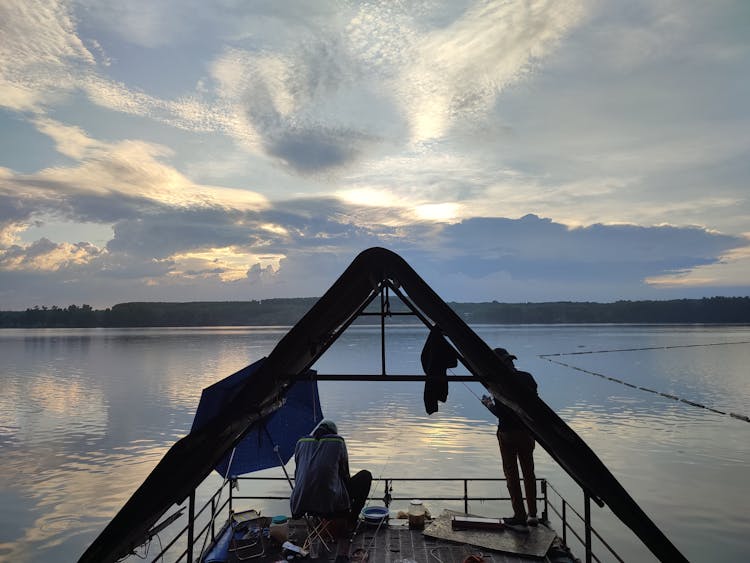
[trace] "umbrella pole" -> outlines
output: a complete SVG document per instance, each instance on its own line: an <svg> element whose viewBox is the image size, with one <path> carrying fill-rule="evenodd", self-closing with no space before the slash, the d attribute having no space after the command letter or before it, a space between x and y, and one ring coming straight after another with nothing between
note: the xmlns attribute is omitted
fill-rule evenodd
<svg viewBox="0 0 750 563"><path fill-rule="evenodd" d="M274 445L274 451L279 459L280 463L281 466L287 480L291 489L295 488L294 487L290 477L286 469L285 464L279 452L279 447L278 445Z"/></svg>

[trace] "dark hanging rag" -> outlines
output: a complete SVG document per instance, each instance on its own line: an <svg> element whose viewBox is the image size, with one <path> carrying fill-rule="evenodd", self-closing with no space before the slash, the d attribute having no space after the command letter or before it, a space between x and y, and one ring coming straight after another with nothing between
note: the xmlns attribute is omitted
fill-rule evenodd
<svg viewBox="0 0 750 563"><path fill-rule="evenodd" d="M424 402L427 415L438 411L438 401L446 402L448 394L448 383L446 369L457 366L457 355L454 349L444 338L439 328L433 326L421 354L421 363L426 376L424 392Z"/></svg>

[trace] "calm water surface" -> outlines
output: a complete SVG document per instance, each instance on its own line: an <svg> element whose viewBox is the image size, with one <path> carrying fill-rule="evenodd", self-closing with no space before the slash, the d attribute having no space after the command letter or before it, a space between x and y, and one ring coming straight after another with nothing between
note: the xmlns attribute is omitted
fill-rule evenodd
<svg viewBox="0 0 750 563"><path fill-rule="evenodd" d="M75 561L152 469L171 444L188 432L201 389L269 353L287 328L242 328L190 329L58 329L0 331L0 561ZM691 561L745 561L750 550L750 423L618 384L544 359L543 354L564 354L550 359L690 400L722 411L750 415L750 327L670 326L556 326L486 326L474 328L491 346L504 346L520 357L516 365L535 374L542 398L583 437L642 507ZM348 443L352 468L369 468L376 476L501 476L494 421L472 393L482 394L481 385L451 384L448 402L430 417L424 413L420 383L324 383L320 385L324 414L336 420ZM325 373L378 373L380 357L378 329L354 327L314 367ZM394 327L388 331L388 372L421 373L419 355L427 334L421 327ZM605 509L594 508L594 525L626 561L653 560L634 535ZM537 448L537 474L546 477L575 505L581 507L581 492L543 450ZM509 506L488 503L470 508L485 515L507 515ZM198 496L210 494L219 479L210 477ZM258 505L266 514L285 510L283 504ZM283 475L278 468L262 474Z"/></svg>

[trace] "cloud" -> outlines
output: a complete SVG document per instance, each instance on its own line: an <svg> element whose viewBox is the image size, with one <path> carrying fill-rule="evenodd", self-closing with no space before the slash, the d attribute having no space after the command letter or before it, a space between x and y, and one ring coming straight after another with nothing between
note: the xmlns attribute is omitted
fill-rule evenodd
<svg viewBox="0 0 750 563"><path fill-rule="evenodd" d="M196 184L163 161L173 153L167 147L157 144L131 140L109 143L90 138L82 129L65 125L48 118L41 118L34 121L41 132L50 136L61 153L80 161L72 166L47 168L34 174L24 175L9 174L0 179L0 190L4 179L7 193L13 190L10 184L21 186L20 194L35 194L57 202L58 207L62 207L61 202L66 202L71 217L85 221L108 222L164 205L209 207L214 206L230 206L237 209L259 209L265 205L266 198L253 191Z"/></svg>
<svg viewBox="0 0 750 563"><path fill-rule="evenodd" d="M448 300L526 300L643 298L666 295L673 289L661 279L681 271L684 278L680 292L705 282L685 273L720 266L721 256L746 254L747 240L696 228L596 224L575 229L531 214L520 219L476 218L450 224L419 221L390 226L381 222L382 209L369 206L356 206L336 199L309 199L270 203L261 210L243 210L221 207L190 207L161 203L134 218L122 218L114 223L114 235L105 248L41 240L27 246L15 245L0 253L6 300L18 301L31 290L42 285L41 268L49 268L50 295L58 294L51 288L75 279L81 292L90 291L87 303L117 288L120 300L137 299L193 300L198 299L243 299L322 294L361 249L382 245L400 253ZM737 272L748 264L738 259ZM67 285L62 294L73 295ZM16 285L22 278L29 287ZM103 292L103 279L110 280Z"/></svg>
<svg viewBox="0 0 750 563"><path fill-rule="evenodd" d="M93 103L118 112L142 116L186 130L222 132L233 130L225 110L214 106L195 92L173 100L163 99L104 76L100 72L111 66L112 62L96 39L86 40L100 57L99 62L80 37L77 28L78 19L67 2L51 0L10 0L0 5L0 34L4 38L0 45L0 106L14 111L45 114L53 107L67 100L76 92L84 92ZM128 23L115 19L117 26ZM183 14L185 10L182 6L175 10ZM94 10L88 15L95 16L100 11ZM164 21L175 20L165 14ZM124 8L129 15L136 14Z"/></svg>
<svg viewBox="0 0 750 563"><path fill-rule="evenodd" d="M88 136L82 128L75 126L69 126L51 119L42 117L36 117L33 122L38 130L49 137L54 141L56 150L61 154L76 160L83 160L91 150L97 146L96 142Z"/></svg>
<svg viewBox="0 0 750 563"><path fill-rule="evenodd" d="M689 268L678 269L660 276L656 276L647 278L647 283L661 287L676 288L691 287L740 288L747 285L750 268L750 237L746 237L745 246L730 249L708 264L704 264Z"/></svg>
<svg viewBox="0 0 750 563"><path fill-rule="evenodd" d="M400 69L399 88L410 118L413 142L417 142L444 137L452 126L478 125L489 114L501 92L527 75L536 63L548 55L564 36L582 19L584 3L577 1L543 1L530 4L521 1L474 3L460 16L446 25L412 37L410 62Z"/></svg>
<svg viewBox="0 0 750 563"><path fill-rule="evenodd" d="M373 123L359 117L368 113L366 103L370 98L365 91L357 91L352 81L352 70L348 66L347 53L337 41L321 35L300 46L290 54L260 54L237 49L230 49L212 64L212 72L221 100L240 115L234 122L234 134L248 143L250 148L260 150L295 172L301 174L312 174L342 167L356 160L369 144L375 142L379 134Z"/></svg>
<svg viewBox="0 0 750 563"><path fill-rule="evenodd" d="M344 30L324 28L297 37L295 46L283 53L271 54L232 49L216 61L211 69L223 99L231 105L241 105L247 128L253 131L265 151L302 175L342 167L357 160L370 144L394 141L410 129L412 143L443 138L454 124L477 126L491 110L499 93L526 73L531 63L545 56L582 15L579 3L535 3L531 9L519 9L520 5L496 2L469 7L464 13L442 26L425 25L424 15L393 6L360 8L347 22Z"/></svg>
<svg viewBox="0 0 750 563"><path fill-rule="evenodd" d="M442 263L445 269L483 274L487 267L491 271L507 271L512 275L533 277L547 275L557 280L580 280L595 274L600 281L615 280L635 282L643 281L648 271L668 269L680 264L686 267L713 261L724 251L746 244L743 238L712 233L700 228L680 228L668 226L644 227L633 225L609 225L597 224L572 229L548 219L528 215L516 220L495 218L471 219L446 227L441 234L445 259Z"/></svg>
<svg viewBox="0 0 750 563"><path fill-rule="evenodd" d="M59 157L25 174L0 167L0 297L27 305L32 296L116 295L149 298L266 297L320 293L361 249L379 244L402 252L447 298L614 298L744 288L747 243L747 230L748 124L746 107L748 44L736 6L639 2L635 7L573 0L381 4L285 3L159 3L11 1L0 6L0 74L0 104L52 141ZM189 76L176 85L155 71L180 60ZM63 226L73 224L98 226L97 239ZM143 65L144 56L160 60L158 65Z"/></svg>
<svg viewBox="0 0 750 563"><path fill-rule="evenodd" d="M322 127L318 129L296 130L287 128L269 142L267 147L270 154L279 158L299 173L312 173L342 166L354 160L358 152L355 148L356 143L364 136L352 131L343 131L327 130Z"/></svg>
<svg viewBox="0 0 750 563"><path fill-rule="evenodd" d="M97 257L101 255L102 250L89 243L83 242L72 244L65 242L57 244L45 238L43 238L31 244L24 246L14 245L0 252L0 269L9 271L20 270L57 271L90 263Z"/></svg>
<svg viewBox="0 0 750 563"><path fill-rule="evenodd" d="M655 287L649 278L651 272L698 267L716 262L718 256L730 249L747 247L746 239L712 233L696 228L656 227L646 228L629 225L592 225L588 227L572 229L548 219L529 216L519 219L490 218L469 220L450 225L416 224L402 228L396 236L389 238L385 232L356 233L352 230L332 248L319 247L313 252L295 245L290 246L267 285L260 284L252 290L268 296L271 286L287 295L317 295L327 288L360 250L373 245L386 246L398 252L446 299L474 301L490 300L531 301L596 299L600 300L658 298L682 295L663 286ZM731 288L742 293L743 283ZM320 288L312 294L308 288ZM680 291L690 290L686 285Z"/></svg>
<svg viewBox="0 0 750 563"><path fill-rule="evenodd" d="M133 0L126 2L99 0L77 0L77 4L90 21L117 34L129 43L149 48L154 48L172 43L178 39L183 39L190 33L196 33L200 30L194 17L196 13L205 13L201 8L204 2L180 1L164 1L156 3L145 0Z"/></svg>
<svg viewBox="0 0 750 563"><path fill-rule="evenodd" d="M246 214L225 208L165 208L160 211L154 210L133 219L125 219L114 223L114 238L106 245L109 251L140 257L145 260L154 259L164 259L176 254L184 254L191 251L228 248L237 246L251 248L265 244L264 231L253 226Z"/></svg>
<svg viewBox="0 0 750 563"><path fill-rule="evenodd" d="M271 288L298 287L284 274L305 261L303 255L335 254L339 263L366 247L380 245L416 252L417 246L426 252L418 259L442 275L454 271L476 280L494 276L531 280L548 276L579 283L588 278L640 285L644 280L713 263L728 251L746 245L742 238L712 233L700 228L656 227L594 224L572 229L552 220L529 215L516 220L492 217L460 219L460 205L450 201L435 205L416 188L403 202L403 193L386 200L369 196L367 191L341 191L341 197L313 197L271 202L251 191L195 184L164 161L171 153L163 146L137 141L106 143L92 138L81 129L46 118L36 118L37 128L54 140L59 151L78 160L77 164L43 170L27 176L5 170L0 177L0 196L8 202L0 219L6 245L2 263L7 270L37 269L59 271L89 262L110 272L123 270L118 261L150 276L170 274L169 284L181 276L211 278L224 282L252 279ZM18 232L46 216L111 225L115 236L102 249L74 241L54 243L46 238L25 247L17 243ZM469 168L459 160L435 164L434 179L443 178L446 168L461 173ZM379 177L377 172L366 177L352 178L351 185L363 185ZM446 195L453 194L464 181L444 187ZM434 219L450 219L452 223L434 223ZM429 180L423 190L435 189ZM158 264L157 270L139 265ZM257 275L256 264L264 275Z"/></svg>
<svg viewBox="0 0 750 563"><path fill-rule="evenodd" d="M72 88L75 80L74 73L81 68L89 68L95 64L95 59L76 34L74 18L67 6L59 2L40 0L7 0L0 5L0 34L3 38L0 45L0 105L10 109L20 111L39 110L40 106L55 99L61 90Z"/></svg>
<svg viewBox="0 0 750 563"><path fill-rule="evenodd" d="M343 166L353 160L374 137L370 131L348 118L332 123L336 110L348 105L353 113L367 113L368 99L338 83L341 78L349 78L345 53L335 36L308 32L307 43L297 43L292 57L281 54L254 56L248 51L230 49L213 64L218 90L188 92L176 99L165 99L104 76L100 72L111 66L111 61L95 38L89 43L102 60L100 66L79 37L73 14L65 4L52 2L37 2L32 6L16 1L3 4L0 20L4 37L11 38L0 47L0 91L3 105L11 110L42 113L50 106L78 91L84 92L93 103L118 112L145 117L191 132L216 132L230 135L243 146L266 155L291 171L307 174ZM133 42L153 48L171 41L170 31L178 34L199 24L182 5L136 9L108 4L87 6L84 12L91 22L118 21L117 28ZM284 96L292 98L293 108L284 106ZM271 10L271 17L291 17ZM183 14L178 19L169 15L170 10ZM222 18L213 16L218 26Z"/></svg>
<svg viewBox="0 0 750 563"><path fill-rule="evenodd" d="M84 252L88 247L60 247L46 252L55 259L38 259L37 265L31 263L33 247L19 247L19 234L37 222L52 219L60 221L115 225L115 237L108 246L125 247L133 252L149 242L149 233L156 233L152 250L167 244L181 232L185 234L199 226L191 227L190 222L195 221L200 225L200 218L227 224L242 220L243 214L264 209L268 200L254 191L196 184L163 161L172 153L163 146L138 141L102 142L90 137L80 128L68 126L47 118L37 118L35 122L40 131L53 139L60 153L79 160L75 165L45 169L33 174L18 174L6 169L0 171L0 248L6 248L3 258L6 267L14 269L32 268L54 270L66 262L75 263L89 256ZM139 235L122 244L123 233L130 233L133 224L141 224ZM181 225L176 225L168 220L178 211L181 215ZM248 242L239 233L231 240ZM165 255L185 247L178 245ZM152 224L150 220L163 222L161 226ZM194 240L187 238L184 244L193 244ZM220 244L226 242L217 234ZM165 257L163 252L152 257ZM152 225L150 230L142 225Z"/></svg>
<svg viewBox="0 0 750 563"><path fill-rule="evenodd" d="M750 150L748 115L742 99L748 95L746 86L735 79L746 74L750 47L731 21L739 17L737 4L725 3L708 9L700 3L648 2L626 7L613 1L595 5L587 19L565 38L562 47L544 60L529 82L504 91L489 122L503 123L513 133L472 144L472 149L482 154L489 154L515 169L527 188L514 190L518 199L529 198L526 210L572 223L615 222L694 224L716 227L738 233L746 230L747 199L740 195L750 167L742 156ZM497 191L510 195L513 185L497 185ZM745 56L722 56L723 51Z"/></svg>

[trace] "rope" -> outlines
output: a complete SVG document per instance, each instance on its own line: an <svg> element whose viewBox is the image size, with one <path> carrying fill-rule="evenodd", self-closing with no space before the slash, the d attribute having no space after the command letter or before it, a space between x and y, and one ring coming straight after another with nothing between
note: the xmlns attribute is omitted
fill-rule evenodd
<svg viewBox="0 0 750 563"><path fill-rule="evenodd" d="M633 348L629 348L602 350L569 352L546 354L539 355L540 358L557 357L562 356L591 354L635 351L654 350L659 350L681 348L703 347L718 346L737 344L750 344L750 341L738 341L734 342L724 342L716 343L694 344L676 345L666 346L657 346Z"/></svg>
<svg viewBox="0 0 750 563"><path fill-rule="evenodd" d="M468 385L466 382L462 381L460 382L469 390L471 394L475 396L475 398L481 402L482 400Z"/></svg>
<svg viewBox="0 0 750 563"><path fill-rule="evenodd" d="M730 417L750 423L750 417L737 413L724 411L693 401L643 386L636 385L617 378L569 364L551 358L564 356L605 353L639 351L646 350L658 350L682 348L716 346L738 344L750 344L750 341L741 341L739 342L715 343L648 347L591 351L585 351L539 355L539 357L550 362L590 375L595 376L635 389L651 393L679 402L695 407L704 409L714 413Z"/></svg>

